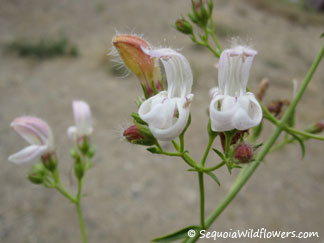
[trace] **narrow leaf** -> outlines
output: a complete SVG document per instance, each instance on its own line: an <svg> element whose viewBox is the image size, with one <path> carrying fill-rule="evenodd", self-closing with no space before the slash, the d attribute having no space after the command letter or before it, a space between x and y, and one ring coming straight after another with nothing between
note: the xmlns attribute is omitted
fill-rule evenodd
<svg viewBox="0 0 324 243"><path fill-rule="evenodd" d="M150 242L170 242L174 241L188 237L188 231L192 230L196 231L196 234L198 234L200 229L200 227L195 225L191 225L181 229L173 233L163 236L154 239Z"/></svg>
<svg viewBox="0 0 324 243"><path fill-rule="evenodd" d="M304 158L305 154L305 145L302 139L296 135L292 133L290 134L297 140L301 147L302 154L302 158Z"/></svg>
<svg viewBox="0 0 324 243"><path fill-rule="evenodd" d="M225 160L225 157L223 153L218 150L214 148L212 148L215 153L223 160Z"/></svg>
<svg viewBox="0 0 324 243"><path fill-rule="evenodd" d="M217 183L220 187L220 182L218 178L217 179L216 175L211 172L205 172Z"/></svg>

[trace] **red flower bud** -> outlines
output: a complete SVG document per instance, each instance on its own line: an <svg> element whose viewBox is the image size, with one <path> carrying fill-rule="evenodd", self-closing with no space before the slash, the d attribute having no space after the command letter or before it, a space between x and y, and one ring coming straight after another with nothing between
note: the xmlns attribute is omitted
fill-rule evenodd
<svg viewBox="0 0 324 243"><path fill-rule="evenodd" d="M160 68L157 62L156 58L153 58L144 52L142 48L151 49L150 44L143 39L135 35L123 34L119 34L114 36L112 42L114 46L117 50L121 59L129 70L135 74L140 81L142 86L145 93L146 98L153 96L155 87L160 92L159 88L152 86L155 86L157 82L160 82L161 78Z"/></svg>
<svg viewBox="0 0 324 243"><path fill-rule="evenodd" d="M153 145L156 143L156 140L154 136L152 135L150 131L146 126L142 126L142 125L137 124L129 127L125 130L124 129L123 135L128 141L134 144L144 145L148 146Z"/></svg>
<svg viewBox="0 0 324 243"><path fill-rule="evenodd" d="M242 138L243 137L245 133L249 133L248 130L244 130L240 131L237 131L233 137L232 137L230 145L236 144L238 140ZM223 132L220 132L219 135L221 142L221 146L222 144L223 151L225 151L225 145L226 141L225 136Z"/></svg>
<svg viewBox="0 0 324 243"><path fill-rule="evenodd" d="M130 142L134 141L132 140L140 139L144 138L138 131L136 127L136 125L133 125L129 127L125 130L124 129L123 136Z"/></svg>
<svg viewBox="0 0 324 243"><path fill-rule="evenodd" d="M245 143L240 143L236 148L234 156L240 163L246 163L250 161L251 161L254 152L252 146L249 145Z"/></svg>
<svg viewBox="0 0 324 243"><path fill-rule="evenodd" d="M321 133L324 129L324 120L320 121L316 123L311 125L305 129L305 131L313 134Z"/></svg>

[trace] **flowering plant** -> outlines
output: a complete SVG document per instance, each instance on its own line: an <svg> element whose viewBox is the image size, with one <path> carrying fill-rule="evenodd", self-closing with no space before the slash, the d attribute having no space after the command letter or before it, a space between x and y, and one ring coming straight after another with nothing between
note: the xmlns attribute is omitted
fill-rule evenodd
<svg viewBox="0 0 324 243"><path fill-rule="evenodd" d="M192 224L167 235L155 238L151 242L169 242L181 239L185 242L196 242L203 231L209 229L218 217L237 195L261 163L269 153L287 144L298 143L304 156L305 152L305 141L311 139L324 140L324 136L316 135L324 130L323 121L312 124L303 130L295 129L295 117L296 109L324 54L324 45L320 50L304 79L294 93L292 100L276 100L266 106L262 101L267 92L269 82L266 78L261 81L258 89L254 94L248 87L249 76L257 51L250 46L236 44L225 49L221 45L214 31L213 10L213 0L192 1L192 9L187 18L183 17L176 21L175 28L180 32L190 37L193 42L208 49L214 57L218 59L218 86L210 89L211 100L209 105L207 129L208 141L202 157L197 161L185 147L186 130L190 129L191 119L199 119L195 114L191 115L190 109L194 104L194 95L192 89L195 79L189 61L181 51L170 48L156 48L141 37L131 34L118 34L113 37L112 42L113 47L123 63L138 79L143 92L137 99L137 110L131 114L133 124L123 131L124 139L133 144L145 146L148 152L158 155L182 159L188 166L188 171L194 172L198 179L200 202L199 224ZM85 101L73 101L74 125L68 128L67 133L75 145L70 151L74 164L74 170L78 185L76 196L72 195L61 183L58 167L59 160L56 154L53 132L49 125L40 118L27 116L17 118L10 124L18 134L31 145L9 157L9 161L18 164L41 161L33 165L28 177L32 183L55 189L75 205L79 219L83 242L87 242L85 227L81 209L82 188L86 172L91 168L94 149L90 139L93 130L90 107ZM222 185L217 176L217 170L224 166L230 174L234 170L239 170L237 177L228 193L220 204L206 218L205 207L205 177L209 177L218 185ZM275 128L273 132L267 139L260 141L264 122L270 122ZM207 160L211 150L219 161L207 166ZM215 148L214 143L218 136L221 142L220 148ZM172 151L165 145L170 142L173 146ZM281 139L280 134L286 135Z"/></svg>

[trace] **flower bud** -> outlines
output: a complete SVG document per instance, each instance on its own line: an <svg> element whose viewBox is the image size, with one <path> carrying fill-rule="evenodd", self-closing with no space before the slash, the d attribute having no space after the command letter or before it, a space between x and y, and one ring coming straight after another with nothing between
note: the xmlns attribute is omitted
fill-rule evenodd
<svg viewBox="0 0 324 243"><path fill-rule="evenodd" d="M46 169L44 165L39 163L40 164L34 164L31 171L28 175L27 177L32 183L37 184L42 184L44 181L46 174Z"/></svg>
<svg viewBox="0 0 324 243"><path fill-rule="evenodd" d="M281 113L282 109L285 104L287 106L291 103L287 100L283 100L280 99L276 100L275 100L270 103L267 107L268 110L273 114L274 114L275 117L278 117Z"/></svg>
<svg viewBox="0 0 324 243"><path fill-rule="evenodd" d="M123 34L119 34L113 37L112 43L117 50L121 59L129 70L135 74L140 81L146 98L153 96L155 90L160 91L156 85L157 82L161 81L161 77L159 65L157 60L144 52L143 48L147 49L151 49L150 44L143 39L135 35Z"/></svg>
<svg viewBox="0 0 324 243"><path fill-rule="evenodd" d="M232 137L230 145L236 144L238 140L239 140L243 137L245 133L249 133L248 130L244 130L240 131L237 131L233 137ZM225 147L226 141L225 134L222 132L219 133L219 134L223 151L225 151Z"/></svg>
<svg viewBox="0 0 324 243"><path fill-rule="evenodd" d="M75 100L72 104L73 111L75 123L75 126L72 126L68 128L67 133L70 138L71 139L78 142L78 143L89 137L92 134L93 130L92 123L90 106L84 101L79 100Z"/></svg>
<svg viewBox="0 0 324 243"><path fill-rule="evenodd" d="M54 171L56 167L58 162L56 156L54 152L50 153L48 153L44 155L41 156L41 160L42 162L45 167L46 168L51 171Z"/></svg>
<svg viewBox="0 0 324 243"><path fill-rule="evenodd" d="M135 144L144 145L148 146L153 145L156 143L156 139L155 138L147 127L137 124L129 127L125 130L124 129L123 135L129 142Z"/></svg>
<svg viewBox="0 0 324 243"><path fill-rule="evenodd" d="M311 125L305 129L305 131L313 134L321 133L324 129L324 120L323 120L321 121L320 121Z"/></svg>
<svg viewBox="0 0 324 243"><path fill-rule="evenodd" d="M189 23L191 22L189 22L183 18L179 19L178 19L175 24L177 30L185 34L188 34L189 35L193 33L193 29L191 24Z"/></svg>
<svg viewBox="0 0 324 243"><path fill-rule="evenodd" d="M264 80L263 78L259 84L258 90L256 94L256 97L261 101L265 95L268 89L269 85L269 80L268 78L264 78Z"/></svg>
<svg viewBox="0 0 324 243"><path fill-rule="evenodd" d="M245 143L241 143L236 147L234 155L235 159L236 159L240 162L238 163L245 163L250 162L253 157L253 153L254 153L252 146L249 145Z"/></svg>

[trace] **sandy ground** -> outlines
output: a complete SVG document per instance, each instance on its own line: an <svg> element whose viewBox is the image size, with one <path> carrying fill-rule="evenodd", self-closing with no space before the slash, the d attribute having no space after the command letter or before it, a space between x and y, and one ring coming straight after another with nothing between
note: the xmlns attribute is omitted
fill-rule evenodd
<svg viewBox="0 0 324 243"><path fill-rule="evenodd" d="M143 147L132 146L119 138L122 130L131 124L130 112L136 111L134 100L141 91L136 78L131 75L124 79L111 74L111 64L106 56L111 46L110 42L116 30L123 32L143 33L152 44L181 48L192 64L195 76L194 92L195 98L192 107L193 121L186 138L187 147L195 159L200 157L207 142L205 130L207 118L205 113L209 102L207 92L216 82L217 72L213 66L216 61L206 50L194 47L188 38L176 32L171 25L180 14L189 10L188 0L173 1L127 0L120 1L106 0L53 1L47 0L0 0L0 45L5 44L17 38L38 39L45 36L52 37L63 33L79 47L81 54L79 58L64 57L41 61L21 58L2 52L0 62L0 156L1 160L0 181L0 243L72 243L81 242L77 218L73 206L56 192L29 184L25 178L29 165L17 166L8 162L6 157L26 145L9 126L13 118L26 114L36 115L47 120L54 129L58 153L61 159L59 167L65 184L70 188L75 188L75 182L72 178L72 164L66 149L73 144L68 141L65 131L72 124L71 101L78 98L88 101L92 107L95 129L93 141L97 148L94 168L87 174L83 204L89 242L142 243L190 224L199 223L199 195L196 175L186 172L188 168L180 159L157 156L147 153ZM303 161L298 145L291 145L284 149L269 155L239 195L213 225L212 230L223 231L264 227L269 230L296 231L319 231L320 238L303 240L293 239L269 239L264 242L323 242L324 233L323 222L324 188L323 143L312 141L307 143L307 154ZM267 99L292 96L292 79L302 80L321 43L319 36L323 30L320 26L301 25L256 9L242 1L217 1L215 8L216 24L231 28L231 33L223 33L221 40L222 46L229 47L231 35L240 36L242 41L250 43L259 51L250 77L250 88L255 89L259 80L265 76L270 77L271 89ZM299 128L323 118L324 63L322 63L300 105L297 115ZM208 214L221 201L236 176L228 174L226 170L220 170L217 174L223 183L220 188L207 178L207 193L206 206ZM215 164L216 156L212 154L207 161L209 165ZM237 242L263 242L258 239L244 239ZM267 129L268 135L273 128L269 125ZM218 242L232 242L232 240L218 240Z"/></svg>

